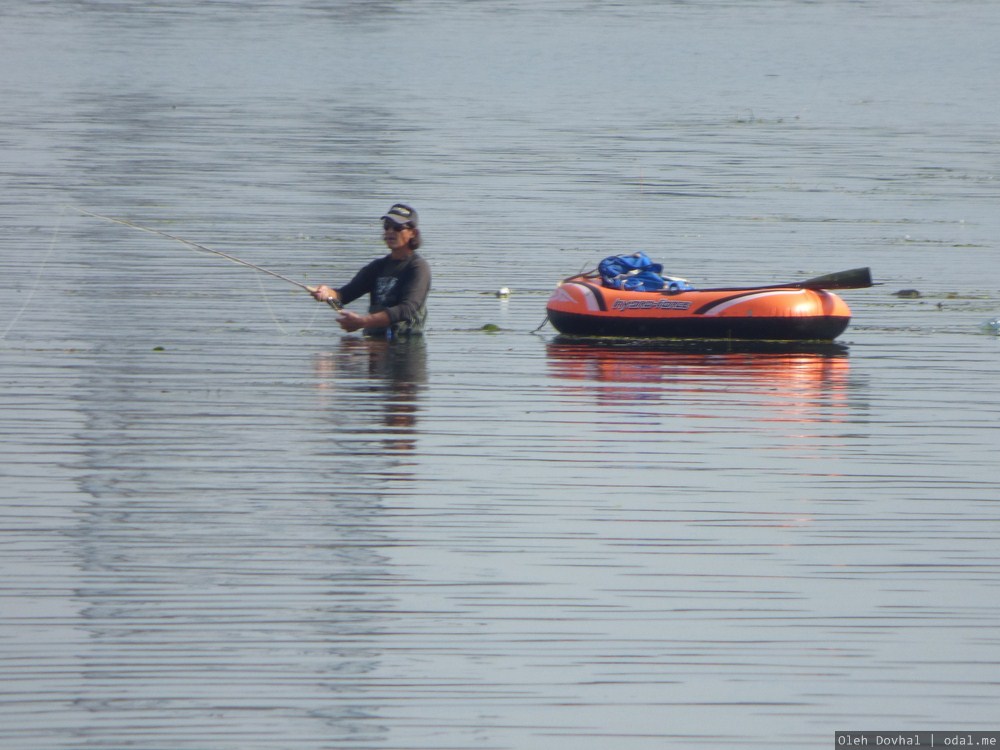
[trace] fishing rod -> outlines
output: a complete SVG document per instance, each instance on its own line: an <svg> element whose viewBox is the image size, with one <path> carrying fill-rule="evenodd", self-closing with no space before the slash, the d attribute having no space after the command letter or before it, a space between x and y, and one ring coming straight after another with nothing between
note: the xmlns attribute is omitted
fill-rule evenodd
<svg viewBox="0 0 1000 750"><path fill-rule="evenodd" d="M231 262L251 268L294 285L312 294L317 287L311 287L295 280L232 255L154 228L146 227L124 219L99 214L77 207L73 207L79 212L93 217L113 222L139 230L159 235L166 238L177 241L201 251L223 257ZM331 305L339 310L340 304L332 298L326 301Z"/></svg>

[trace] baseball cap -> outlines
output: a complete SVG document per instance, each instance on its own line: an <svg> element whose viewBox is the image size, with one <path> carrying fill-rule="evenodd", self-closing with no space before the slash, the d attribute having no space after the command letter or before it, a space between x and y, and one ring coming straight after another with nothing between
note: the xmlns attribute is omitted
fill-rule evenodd
<svg viewBox="0 0 1000 750"><path fill-rule="evenodd" d="M380 218L384 220L388 219L398 225L409 225L416 227L418 223L418 216L416 211L411 207L405 204L397 203L392 206L386 214Z"/></svg>

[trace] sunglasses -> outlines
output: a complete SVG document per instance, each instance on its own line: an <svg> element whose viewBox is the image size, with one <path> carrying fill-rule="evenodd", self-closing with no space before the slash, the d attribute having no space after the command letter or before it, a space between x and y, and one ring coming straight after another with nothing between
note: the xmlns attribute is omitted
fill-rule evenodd
<svg viewBox="0 0 1000 750"><path fill-rule="evenodd" d="M386 218L383 222L383 230L390 230L398 232L412 228L407 224L400 225Z"/></svg>

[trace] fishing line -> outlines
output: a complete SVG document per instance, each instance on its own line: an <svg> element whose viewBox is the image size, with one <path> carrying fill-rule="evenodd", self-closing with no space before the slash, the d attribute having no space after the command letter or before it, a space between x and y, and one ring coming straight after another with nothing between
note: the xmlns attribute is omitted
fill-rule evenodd
<svg viewBox="0 0 1000 750"><path fill-rule="evenodd" d="M81 213L97 218L113 222L139 230L155 234L182 243L200 251L220 256L234 263L252 268L260 272L274 277L296 286L311 293L314 288L275 272L229 254L171 234L160 230L140 225L124 219L102 215L77 207L72 207Z"/></svg>
<svg viewBox="0 0 1000 750"><path fill-rule="evenodd" d="M40 286L43 273L48 262L54 250L66 209L63 207L56 224L48 250L38 270L35 281L31 288L25 301L10 323L0 336L0 340L4 340L25 311L31 302L33 297Z"/></svg>
<svg viewBox="0 0 1000 750"><path fill-rule="evenodd" d="M273 322L280 332L285 335L292 335L291 331L285 327L279 319L270 301L270 297L264 285L260 275L256 275L255 277L263 299ZM314 310L313 314L305 329L310 330L314 327L316 319L321 309L318 305Z"/></svg>
<svg viewBox="0 0 1000 750"><path fill-rule="evenodd" d="M264 302L272 321L281 333L285 335L289 333L278 319L276 314L270 302L270 300L262 281L259 275L255 277Z"/></svg>
<svg viewBox="0 0 1000 750"><path fill-rule="evenodd" d="M119 224L142 231L149 232L184 244L196 250L219 256L234 263L248 267L286 282L311 293L315 288L227 253L220 251L160 230L137 224L128 220L99 214L77 207L73 207L80 213ZM257 281L272 320L282 333L289 333L277 318L268 296L258 275ZM343 309L337 300L328 300L328 304L336 310ZM318 310L314 313L310 328L318 315Z"/></svg>

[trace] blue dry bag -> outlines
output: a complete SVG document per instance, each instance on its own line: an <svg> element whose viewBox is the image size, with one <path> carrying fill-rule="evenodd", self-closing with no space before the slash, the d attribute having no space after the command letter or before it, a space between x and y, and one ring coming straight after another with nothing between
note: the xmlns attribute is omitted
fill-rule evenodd
<svg viewBox="0 0 1000 750"><path fill-rule="evenodd" d="M674 292L694 289L686 280L662 276L663 265L653 262L643 251L627 255L610 256L601 261L598 268L603 284L608 287L630 291L657 291L665 289Z"/></svg>

